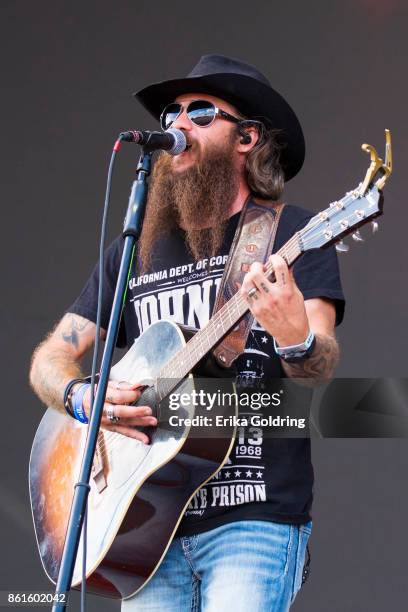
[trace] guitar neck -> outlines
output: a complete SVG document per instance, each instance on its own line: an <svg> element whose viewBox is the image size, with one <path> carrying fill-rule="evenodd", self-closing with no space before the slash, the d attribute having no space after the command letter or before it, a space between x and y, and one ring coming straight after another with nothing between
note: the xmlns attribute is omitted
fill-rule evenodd
<svg viewBox="0 0 408 612"><path fill-rule="evenodd" d="M206 326L199 330L173 358L168 361L161 371L158 377L163 382L160 391L162 397L166 396L197 364L237 323L246 313L249 309L246 301L239 291L215 313ZM300 232L294 234L291 238L277 253L291 266L301 254L300 241ZM265 271L267 276L273 277L273 268L268 264Z"/></svg>

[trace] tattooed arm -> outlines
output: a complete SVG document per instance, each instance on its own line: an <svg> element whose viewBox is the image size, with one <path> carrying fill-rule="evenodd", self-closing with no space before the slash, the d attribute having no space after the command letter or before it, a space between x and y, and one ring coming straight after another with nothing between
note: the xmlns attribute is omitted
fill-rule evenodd
<svg viewBox="0 0 408 612"><path fill-rule="evenodd" d="M70 380L83 377L80 366L81 359L95 343L96 324L78 315L67 313L47 338L37 348L33 356L30 374L30 382L35 392L46 405L52 407L65 414L65 409L63 405L63 397L66 386ZM136 428L157 425L157 420L152 414L150 407L131 405L140 398L141 392L138 384L109 381L107 391L101 423L103 428L137 439L147 444L149 440L148 436ZM90 408L90 389L88 388L83 399L83 406L88 416ZM120 419L120 423L112 422L107 415L107 409L114 410L114 415ZM105 339L107 331L101 330L101 338Z"/></svg>
<svg viewBox="0 0 408 612"><path fill-rule="evenodd" d="M305 307L310 329L314 331L316 340L314 349L312 355L307 359L303 361L295 363L287 363L282 360L282 364L285 371L289 377L318 380L324 381L332 378L339 358L339 349L338 344L334 335L335 315L335 308L332 302L328 300L318 299L305 300Z"/></svg>
<svg viewBox="0 0 408 612"><path fill-rule="evenodd" d="M30 382L35 392L46 405L52 406L60 411L64 411L63 396L67 383L74 378L79 378L83 376L80 366L81 359L94 344L96 325L85 318L75 314L68 313L61 320L52 332L37 348L34 353L30 373ZM100 335L103 339L107 333L103 329Z"/></svg>

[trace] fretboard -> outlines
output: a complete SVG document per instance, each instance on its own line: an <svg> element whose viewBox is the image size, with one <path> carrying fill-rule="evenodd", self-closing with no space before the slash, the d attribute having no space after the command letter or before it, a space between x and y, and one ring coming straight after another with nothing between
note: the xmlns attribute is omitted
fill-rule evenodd
<svg viewBox="0 0 408 612"><path fill-rule="evenodd" d="M201 329L187 342L185 346L172 357L161 370L157 380L161 382L157 386L159 399L166 397L177 385L212 348L233 328L249 309L247 302L239 291L215 313L208 323ZM290 267L301 254L300 241L300 233L295 233L291 239L277 252ZM273 270L271 265L267 264L265 274L273 280Z"/></svg>

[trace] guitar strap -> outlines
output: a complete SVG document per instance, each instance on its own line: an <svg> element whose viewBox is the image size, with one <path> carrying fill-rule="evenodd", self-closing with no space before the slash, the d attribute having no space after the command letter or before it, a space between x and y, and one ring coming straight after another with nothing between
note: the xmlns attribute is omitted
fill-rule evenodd
<svg viewBox="0 0 408 612"><path fill-rule="evenodd" d="M248 197L242 210L230 251L228 261L223 274L214 307L213 314L217 312L241 287L244 276L253 262L258 261L266 262L273 249L278 225L284 204L254 200L253 197ZM252 313L248 312L242 318L234 329L218 344L213 353L219 365L229 369L233 362L244 350L253 321Z"/></svg>

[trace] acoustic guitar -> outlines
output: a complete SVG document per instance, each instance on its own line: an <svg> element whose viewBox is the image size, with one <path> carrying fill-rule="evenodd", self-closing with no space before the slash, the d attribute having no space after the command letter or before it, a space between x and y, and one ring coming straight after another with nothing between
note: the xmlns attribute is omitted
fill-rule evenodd
<svg viewBox="0 0 408 612"><path fill-rule="evenodd" d="M138 593L154 574L166 552L189 503L198 489L216 474L227 460L235 440L235 426L231 426L229 435L211 439L190 435L191 426L165 427L160 424L150 431L151 444L147 445L116 433L100 430L93 466L88 503L88 525L86 571L88 590L105 596L126 598ZM138 403L152 405L155 412L171 393L190 393L194 386L193 371L249 309L245 300L238 292L212 317L207 325L194 333L172 322L163 320L152 325L137 339L132 347L111 370L110 379L119 381L143 382L144 391ZM43 417L36 433L31 453L29 472L30 496L37 543L44 570L52 582L56 583L74 489L78 475L87 433L86 426L50 407ZM279 253L290 266L305 252L337 243L339 250L346 250L341 238L349 234L360 240L359 227L374 219L382 213L383 203L382 189L392 170L390 133L386 130L386 156L384 164L371 145L362 145L371 156L371 163L364 180L358 187L316 215L280 249ZM72 582L73 588L81 584L82 548L80 544ZM196 407L184 408L186 417L194 418ZM229 416L236 414L236 405L231 404ZM274 273L267 266L267 274Z"/></svg>

